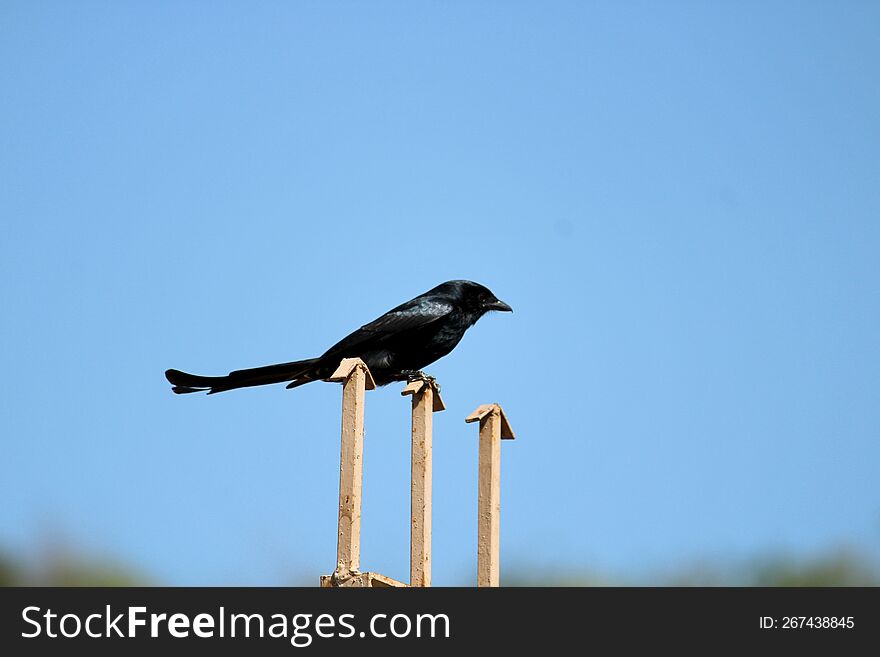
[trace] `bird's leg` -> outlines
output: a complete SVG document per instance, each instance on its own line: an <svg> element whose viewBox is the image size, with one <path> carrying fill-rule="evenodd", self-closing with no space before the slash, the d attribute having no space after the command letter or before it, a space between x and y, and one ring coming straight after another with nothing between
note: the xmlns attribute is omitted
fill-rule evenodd
<svg viewBox="0 0 880 657"><path fill-rule="evenodd" d="M441 388L434 377L429 375L420 370L407 370L403 372L406 377L407 382L422 381L427 382L439 392Z"/></svg>

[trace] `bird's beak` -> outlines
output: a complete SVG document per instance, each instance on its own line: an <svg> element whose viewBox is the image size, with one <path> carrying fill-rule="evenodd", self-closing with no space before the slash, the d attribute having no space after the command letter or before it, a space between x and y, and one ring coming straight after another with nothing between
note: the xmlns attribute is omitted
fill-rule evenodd
<svg viewBox="0 0 880 657"><path fill-rule="evenodd" d="M508 312L512 312L513 310L509 305L502 301L496 299L495 301L491 302L485 306L488 310L492 310Z"/></svg>

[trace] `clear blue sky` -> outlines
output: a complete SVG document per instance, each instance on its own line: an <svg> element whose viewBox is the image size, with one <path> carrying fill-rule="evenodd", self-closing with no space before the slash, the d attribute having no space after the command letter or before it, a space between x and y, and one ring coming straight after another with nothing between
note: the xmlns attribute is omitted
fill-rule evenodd
<svg viewBox="0 0 880 657"><path fill-rule="evenodd" d="M0 549L26 555L49 532L87 551L110 554L168 584L271 584L312 580L334 568L340 389L334 385L258 388L209 397L172 395L162 373L168 366L208 374L316 355L358 325L447 278L481 281L516 310L483 318L451 355L429 368L442 384L448 411L435 417L435 583L472 582L476 545L476 429L462 420L478 403L501 402L519 438L503 448L502 567L640 574L717 556L740 557L776 550L804 556L846 544L880 556L880 257L880 4L869 2L504 2L124 2L5 2L0 3L0 432ZM368 396L362 563L395 578L408 577L408 404L394 384Z"/></svg>

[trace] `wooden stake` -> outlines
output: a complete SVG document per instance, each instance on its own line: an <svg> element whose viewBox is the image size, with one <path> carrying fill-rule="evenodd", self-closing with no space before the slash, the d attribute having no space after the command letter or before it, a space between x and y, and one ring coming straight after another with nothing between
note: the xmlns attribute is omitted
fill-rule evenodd
<svg viewBox="0 0 880 657"><path fill-rule="evenodd" d="M480 421L479 444L478 519L478 571L477 586L482 587L499 587L500 571L500 443L501 439L514 439L515 436L500 406L495 404L481 406L465 419L467 423Z"/></svg>
<svg viewBox="0 0 880 657"><path fill-rule="evenodd" d="M412 448L411 471L411 550L410 587L431 587L432 499L432 413L446 410L436 384L428 381L415 381L408 384L401 394L412 396Z"/></svg>
<svg viewBox="0 0 880 657"><path fill-rule="evenodd" d="M337 556L336 576L343 577L353 572L357 574L360 564L360 538L363 456L365 390L376 388L367 366L358 358L342 360L339 367L328 380L343 383L343 393L341 439L340 480Z"/></svg>

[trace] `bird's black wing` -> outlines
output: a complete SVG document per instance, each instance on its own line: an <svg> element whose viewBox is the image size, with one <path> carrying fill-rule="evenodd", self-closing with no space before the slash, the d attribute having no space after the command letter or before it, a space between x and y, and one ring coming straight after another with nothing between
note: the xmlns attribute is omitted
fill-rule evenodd
<svg viewBox="0 0 880 657"><path fill-rule="evenodd" d="M395 338L404 338L410 332L447 317L454 309L453 302L443 299L418 297L389 311L373 321L361 327L330 348L321 356L321 360L333 360L338 357L343 357L354 352L361 352L391 347Z"/></svg>

